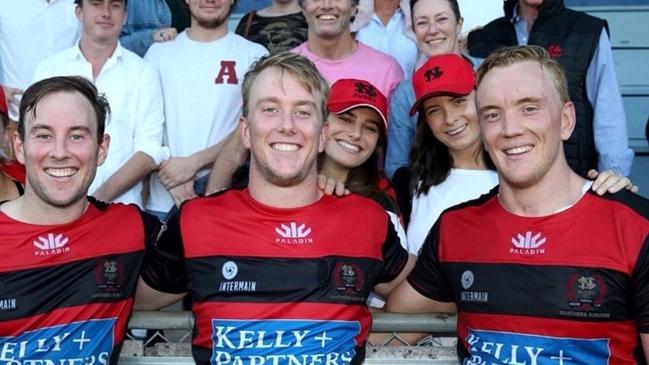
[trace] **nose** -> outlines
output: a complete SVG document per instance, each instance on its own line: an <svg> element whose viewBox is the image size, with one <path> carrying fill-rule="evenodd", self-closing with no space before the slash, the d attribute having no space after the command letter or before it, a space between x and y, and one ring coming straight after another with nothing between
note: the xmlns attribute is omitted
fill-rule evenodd
<svg viewBox="0 0 649 365"><path fill-rule="evenodd" d="M110 17L111 8L110 7L110 2L106 2L102 5L101 12L102 10L101 15L103 18L107 18Z"/></svg>
<svg viewBox="0 0 649 365"><path fill-rule="evenodd" d="M281 120L279 127L279 129L281 132L293 134L295 133L296 125L295 121L293 117L290 113L283 113L281 117L280 116Z"/></svg>
<svg viewBox="0 0 649 365"><path fill-rule="evenodd" d="M320 0L320 3L322 8L329 9L333 7L333 0Z"/></svg>
<svg viewBox="0 0 649 365"><path fill-rule="evenodd" d="M523 133L523 129L518 118L514 114L513 112L503 113L502 120L502 126L503 124L502 132L504 136L509 137L514 137L519 135Z"/></svg>
<svg viewBox="0 0 649 365"><path fill-rule="evenodd" d="M67 158L70 154L68 148L67 142L68 142L66 138L56 137L49 154L50 157L57 160L63 160Z"/></svg>
<svg viewBox="0 0 649 365"><path fill-rule="evenodd" d="M438 32L438 28L435 22L433 21L429 21L428 24L427 33L432 34L434 34Z"/></svg>
<svg viewBox="0 0 649 365"><path fill-rule="evenodd" d="M360 139L362 132L362 126L358 123L352 123L354 124L348 126L347 133L350 138L354 140L356 140Z"/></svg>

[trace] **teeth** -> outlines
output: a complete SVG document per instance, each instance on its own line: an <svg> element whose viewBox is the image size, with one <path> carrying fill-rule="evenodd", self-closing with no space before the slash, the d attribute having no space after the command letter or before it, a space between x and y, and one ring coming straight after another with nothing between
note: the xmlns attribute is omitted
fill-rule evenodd
<svg viewBox="0 0 649 365"><path fill-rule="evenodd" d="M356 153L360 152L360 147L356 145L352 144L342 140L337 140L336 142L345 150L348 152L352 153Z"/></svg>
<svg viewBox="0 0 649 365"><path fill-rule="evenodd" d="M522 146L509 149L505 150L505 153L508 155L516 155L528 152L529 151L532 149L532 146L528 145L524 146Z"/></svg>
<svg viewBox="0 0 649 365"><path fill-rule="evenodd" d="M465 130L468 125L469 124L465 124L453 130L449 131L446 132L446 133L452 136L456 135L460 133Z"/></svg>
<svg viewBox="0 0 649 365"><path fill-rule="evenodd" d="M318 17L318 19L327 21L334 20L335 20L336 17L332 15L322 15Z"/></svg>
<svg viewBox="0 0 649 365"><path fill-rule="evenodd" d="M295 144L285 143L273 143L272 145L271 143L271 148L276 151L283 152L293 152L298 150L299 146Z"/></svg>
<svg viewBox="0 0 649 365"><path fill-rule="evenodd" d="M49 175L56 177L68 177L73 175L77 172L77 168L49 168L44 171Z"/></svg>

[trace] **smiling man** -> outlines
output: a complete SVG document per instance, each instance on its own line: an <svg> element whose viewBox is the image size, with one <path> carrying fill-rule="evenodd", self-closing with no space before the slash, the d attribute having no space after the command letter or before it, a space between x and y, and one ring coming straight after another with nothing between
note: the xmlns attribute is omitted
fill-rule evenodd
<svg viewBox="0 0 649 365"><path fill-rule="evenodd" d="M416 266L406 281L392 293L387 305L390 312L458 311L459 353L465 364L502 363L524 363L645 364L649 353L649 201L627 191L601 196L589 191L590 183L570 169L563 151L563 142L571 136L575 123L575 109L569 98L564 70L544 49L534 46L501 49L488 57L477 72L476 102L485 146L497 169L500 185L487 195L445 211L427 236Z"/></svg>
<svg viewBox="0 0 649 365"><path fill-rule="evenodd" d="M169 147L172 157L163 163L160 169L151 179L151 195L146 209L163 218L173 206L196 196L194 188L195 180L207 174L222 150L219 143L235 130L241 111L241 86L244 74L253 62L268 52L264 48L228 30L228 21L235 0L186 0L191 17L191 27L181 33L172 41L153 44L144 57L159 71L163 91L165 124L165 144ZM214 174L230 177L237 165L229 168L218 162ZM232 148L242 153L243 147L236 145Z"/></svg>
<svg viewBox="0 0 649 365"><path fill-rule="evenodd" d="M365 303L368 295L373 290L385 294L404 277L409 267L409 255L402 247L388 215L377 203L353 194L343 198L323 195L317 185L317 155L324 147L323 125L326 118L327 85L310 61L296 54L285 52L260 59L246 75L243 85L243 115L240 120L243 140L251 155L248 189L232 190L186 202L175 219L169 221L167 231L145 264L136 305L142 308L157 308L178 297L170 293L190 292L196 324L193 341L193 353L197 364L361 364L364 358L364 345L370 329L371 316ZM363 217L363 224L354 224L358 217ZM182 242L182 250L178 246L178 236Z"/></svg>
<svg viewBox="0 0 649 365"><path fill-rule="evenodd" d="M102 203L86 196L97 169L106 159L110 138L104 133L108 104L90 82L80 77L55 77L38 82L26 90L21 102L18 131L13 141L18 161L26 165L25 195L0 205L0 249L3 253L0 258L0 364L116 364L133 303L133 298L146 241L157 236L159 224L155 218L144 215L133 205L113 205Z"/></svg>
<svg viewBox="0 0 649 365"><path fill-rule="evenodd" d="M90 188L90 194L102 201L111 202L134 203L143 208L142 192L144 178L158 167L161 162L168 157L169 153L162 145L164 119L163 114L162 95L158 76L152 67L135 54L122 47L119 43L119 35L127 16L125 0L76 0L75 14L82 25L81 38L75 46L53 55L39 63L34 74L34 82L53 76L82 76L93 82L101 93L105 94L111 106L111 112L106 128L107 133L111 136L112 146L104 164L98 168L96 176Z"/></svg>
<svg viewBox="0 0 649 365"><path fill-rule="evenodd" d="M303 10L308 24L308 34L306 42L291 51L303 55L312 61L328 82L333 83L339 79L358 79L367 81L374 85L385 95L389 97L394 89L403 80L403 73L397 61L392 57L355 40L350 31L350 23L357 11L358 0L299 0L298 2Z"/></svg>

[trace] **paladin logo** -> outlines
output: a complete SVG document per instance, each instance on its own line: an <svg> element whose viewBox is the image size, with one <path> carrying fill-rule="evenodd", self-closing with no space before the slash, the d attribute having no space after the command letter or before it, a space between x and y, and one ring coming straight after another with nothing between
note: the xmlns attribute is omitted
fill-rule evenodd
<svg viewBox="0 0 649 365"><path fill-rule="evenodd" d="M306 244L313 243L313 238L308 237L312 231L311 227L307 227L305 223L300 224L299 226L297 222L290 222L288 223L280 224L280 226L275 228L275 232L280 236L275 240L275 243L286 244Z"/></svg>
<svg viewBox="0 0 649 365"><path fill-rule="evenodd" d="M510 248L510 254L527 255L545 254L545 249L540 247L545 243L547 239L546 237L542 236L541 232L537 232L534 236L532 231L527 231L525 235L518 233L516 237L512 237L511 241L514 246L513 248Z"/></svg>
<svg viewBox="0 0 649 365"><path fill-rule="evenodd" d="M70 240L66 237L61 234L48 233L46 236L40 236L32 242L36 249L34 253L37 256L45 256L56 255L64 253L70 252L70 247L66 246Z"/></svg>

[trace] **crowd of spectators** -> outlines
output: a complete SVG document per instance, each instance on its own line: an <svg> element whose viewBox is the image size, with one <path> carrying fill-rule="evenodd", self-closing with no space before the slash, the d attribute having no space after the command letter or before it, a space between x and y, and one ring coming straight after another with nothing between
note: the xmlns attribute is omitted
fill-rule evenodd
<svg viewBox="0 0 649 365"><path fill-rule="evenodd" d="M132 237L124 252L114 246L95 276L125 298L119 316L135 308L156 309L189 294L197 323L194 357L202 364L236 352L211 352L211 341L232 341L227 332L212 338L207 332L237 327L236 320L258 319L241 332L283 331L260 320L290 321L296 314L326 338L325 320L359 320L358 328L339 328L339 348L327 347L343 364L361 364L369 329L367 308L353 310L358 303L381 307L390 291L386 309L398 312L459 312L459 357L503 360L484 346L490 341L523 348L529 336L607 338L613 345L597 359L632 361L627 350L649 353L649 298L645 287L649 265L649 207L627 177L633 161L606 21L566 8L562 0L505 0L504 16L462 37L463 20L458 0L273 0L267 7L244 14L233 32L228 25L236 0L0 0L0 203L0 227L16 230L38 249L38 227L76 222L66 233L89 230L84 217L111 217L125 226L125 234L148 233L143 241ZM594 248L580 264L575 255L590 248L582 239L565 254L545 261L545 239L566 242L576 236L556 227L585 224L572 215L589 213L587 205L603 212L602 243L591 233ZM555 312L523 308L532 298L508 307L502 298L486 312L487 292L516 295L537 289L556 296L558 288L534 287L533 275L546 275L568 286L569 313L557 302L547 303ZM291 250L317 239L334 240L334 225L345 225L349 237L301 256ZM274 230L292 249L284 251L257 244L264 229ZM0 260L0 285L16 271L47 267L47 261L9 267ZM74 166L50 167L68 149L91 156ZM128 284L114 284L108 265L129 261ZM240 292L255 292L254 270L265 273L269 290L259 297ZM0 346L26 331L14 324L0 331ZM68 241L46 242L53 265L65 265L56 258ZM521 275L509 291L486 279ZM0 324L17 318L3 315L9 294L0 289ZM219 272L220 288L203 289L210 271ZM470 222L478 213L501 217L503 222ZM566 331L544 331L545 321L566 325ZM602 350L594 345L571 352L574 357ZM81 169L85 175L75 187L64 183ZM241 311L242 319L233 313L214 321L219 310ZM118 349L124 333L121 321L113 346ZM331 288L310 292L307 287L324 282ZM141 224L128 225L124 218L142 216ZM510 256L504 257L500 240L511 246ZM593 255L606 251L614 252L601 262ZM422 255L409 279L403 282L418 255ZM338 311L318 309L326 303L340 306ZM464 228L472 241L461 248ZM35 213L25 206L55 208ZM609 288L615 304L604 304ZM503 340L497 331L517 333ZM496 316L512 322L493 325ZM272 300L291 303L266 307ZM71 134L58 141L58 130ZM120 257L130 250L137 259ZM50 147L42 162L36 157ZM617 337L610 326L625 332ZM134 204L127 208L106 203ZM304 272L291 272L291 263ZM526 85L515 87L518 76ZM249 221L251 229L238 229Z"/></svg>

